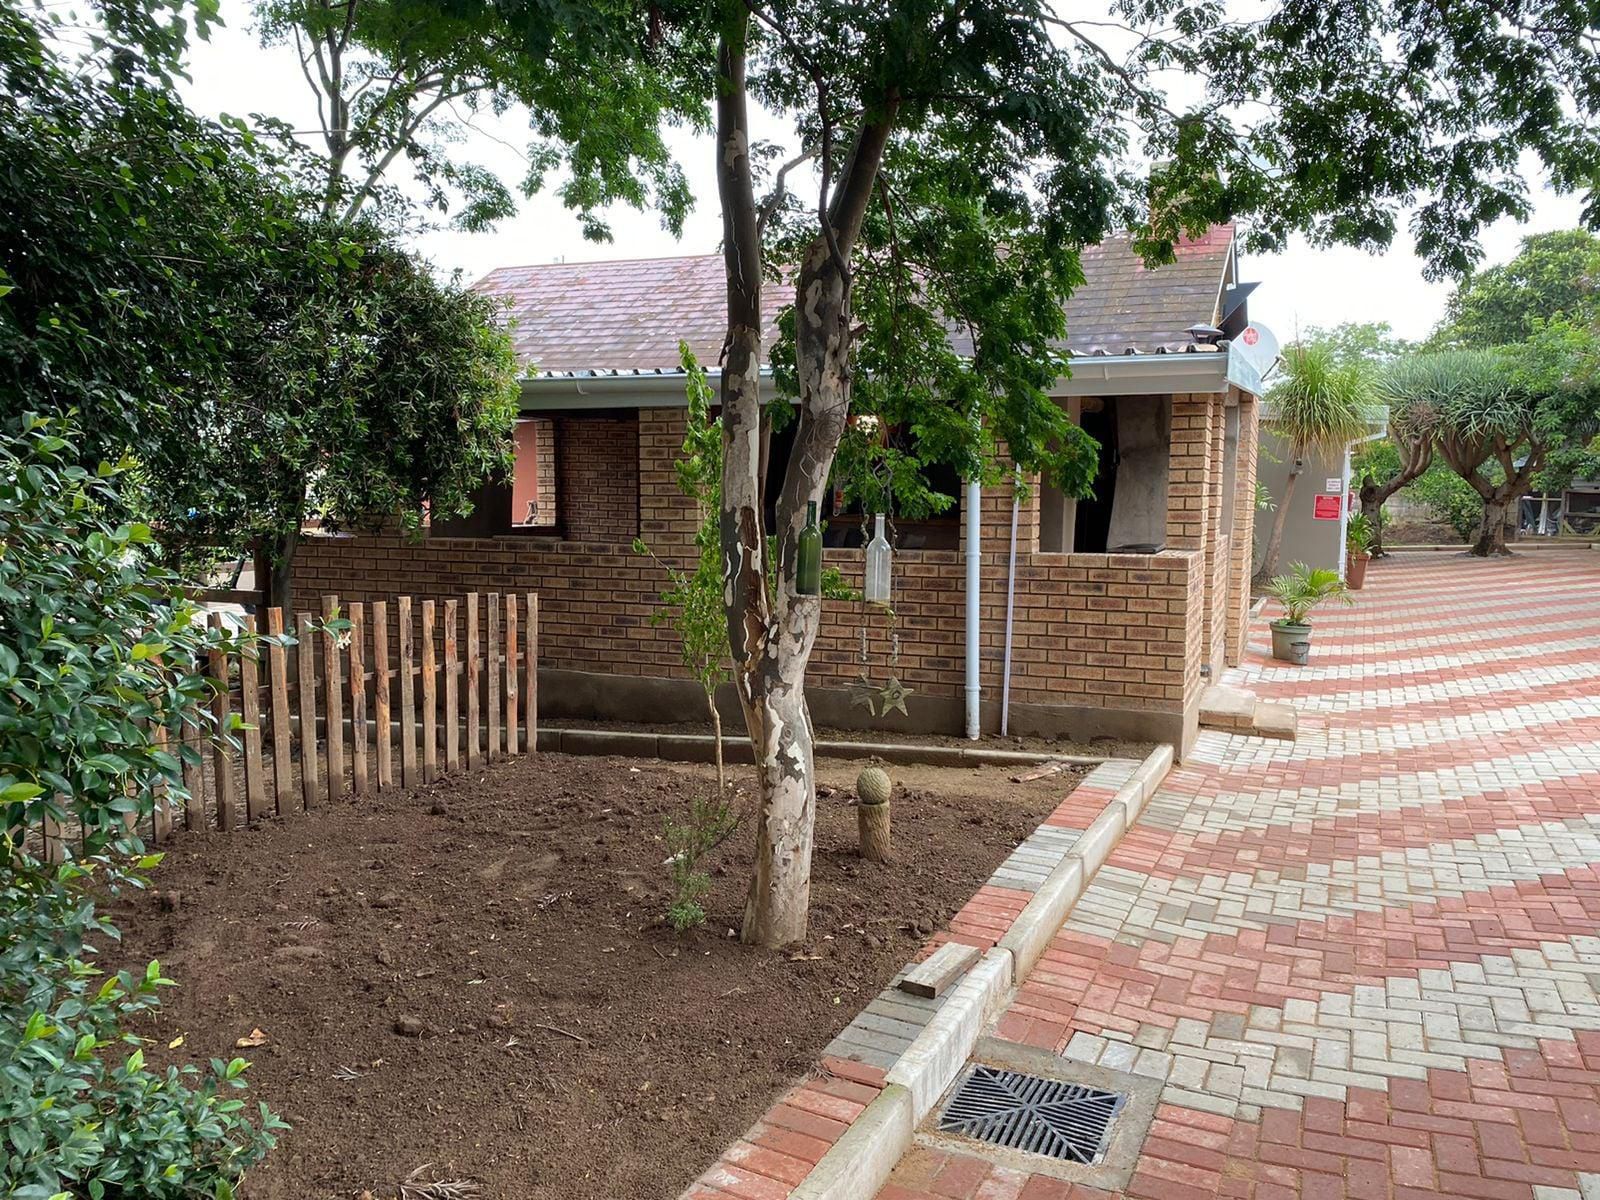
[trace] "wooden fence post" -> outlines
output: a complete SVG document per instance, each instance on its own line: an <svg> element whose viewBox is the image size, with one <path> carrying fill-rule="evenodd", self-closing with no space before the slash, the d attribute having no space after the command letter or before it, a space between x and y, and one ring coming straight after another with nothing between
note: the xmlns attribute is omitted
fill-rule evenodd
<svg viewBox="0 0 1600 1200"><path fill-rule="evenodd" d="M437 745L437 685L434 643L436 606L433 599L424 599L421 605L421 635L422 755L422 774L424 782L433 782L438 776Z"/></svg>
<svg viewBox="0 0 1600 1200"><path fill-rule="evenodd" d="M229 741L231 720L230 677L226 651L219 644L208 648L209 670L213 688L211 706L215 728L213 740L213 765L216 788L218 829L232 831L236 824L232 750ZM224 631L221 613L211 612L208 623L213 633L219 635Z"/></svg>
<svg viewBox="0 0 1600 1200"><path fill-rule="evenodd" d="M387 602L375 601L372 605L374 652L374 717L376 725L377 761L377 782L380 790L393 786L393 739L391 705L392 676L389 659L387 612Z"/></svg>
<svg viewBox="0 0 1600 1200"><path fill-rule="evenodd" d="M299 746L301 763L303 807L308 811L315 806L318 792L318 756L316 688L315 639L311 613L300 613L297 626L298 676L300 730Z"/></svg>
<svg viewBox="0 0 1600 1200"><path fill-rule="evenodd" d="M505 714L506 753L513 756L519 753L518 723L519 719L518 689L519 671L518 650L519 646L517 600L516 593L506 593L505 600Z"/></svg>
<svg viewBox="0 0 1600 1200"><path fill-rule="evenodd" d="M156 784L152 792L152 843L164 842L170 835L172 822L170 787L163 781ZM169 736L164 721L166 714L162 713L152 725L151 736L154 749L161 753L169 753Z"/></svg>
<svg viewBox="0 0 1600 1200"><path fill-rule="evenodd" d="M191 709L182 723L182 743L188 754L184 756L182 776L186 794L184 805L184 823L186 830L197 831L205 829L205 797L202 742L198 714Z"/></svg>
<svg viewBox="0 0 1600 1200"><path fill-rule="evenodd" d="M266 804L265 774L262 751L260 695L259 690L257 624L255 616L247 614L244 620L244 637L240 652L241 716L245 726L243 730L246 820L251 823L258 821L265 812Z"/></svg>
<svg viewBox="0 0 1600 1200"><path fill-rule="evenodd" d="M500 642L500 594L492 592L487 595L487 738L486 753L489 761L493 761L500 756L501 693Z"/></svg>
<svg viewBox="0 0 1600 1200"><path fill-rule="evenodd" d="M324 633L324 652L323 659L327 756L328 796L330 802L338 802L342 797L344 786L344 741L341 654L338 634L327 629ZM339 607L337 595L323 595L322 610L325 623L335 618Z"/></svg>
<svg viewBox="0 0 1600 1200"><path fill-rule="evenodd" d="M412 598L400 595L397 599L399 672L401 705L401 746L402 786L409 788L417 785L416 720L412 616Z"/></svg>
<svg viewBox="0 0 1600 1200"><path fill-rule="evenodd" d="M478 608L478 593L469 593L467 597L466 640L466 757L469 768L476 768L481 761L482 749L480 722L480 654Z"/></svg>
<svg viewBox="0 0 1600 1200"><path fill-rule="evenodd" d="M539 624L538 595L535 591L526 594L526 627L524 635L524 687L523 691L525 710L524 733L528 754L537 753L538 728L537 704L538 700L538 630Z"/></svg>
<svg viewBox="0 0 1600 1200"><path fill-rule="evenodd" d="M268 649L269 684L273 749L275 806L278 815L283 816L292 805L292 740L289 709L289 683L285 645L274 643ZM284 634L284 615L281 607L268 607L267 612L267 628L269 637L282 638Z"/></svg>
<svg viewBox="0 0 1600 1200"><path fill-rule="evenodd" d="M349 641L350 673L349 679L352 733L352 787L355 795L364 796L368 790L368 761L367 746L368 734L366 708L366 677L364 647L365 637L364 605L354 601L350 606L351 627Z"/></svg>
<svg viewBox="0 0 1600 1200"><path fill-rule="evenodd" d="M459 660L457 642L457 617L458 601L452 598L444 601L443 616L445 767L448 773L460 768L460 737L458 699L459 691Z"/></svg>

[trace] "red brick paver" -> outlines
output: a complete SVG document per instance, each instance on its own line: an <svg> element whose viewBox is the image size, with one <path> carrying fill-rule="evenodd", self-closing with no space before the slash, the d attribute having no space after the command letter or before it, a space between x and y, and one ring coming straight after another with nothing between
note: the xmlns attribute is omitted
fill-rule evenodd
<svg viewBox="0 0 1600 1200"><path fill-rule="evenodd" d="M1375 563L1355 608L1317 615L1311 666L1294 669L1267 659L1265 622L1254 627L1246 665L1230 679L1300 710L1300 740L1281 744L1208 731L1130 831L992 1031L996 1036L1163 1079L1162 1101L1124 1194L1142 1200L1465 1197L1486 1200L1589 1200L1600 1195L1600 554L1535 550L1500 563L1416 555ZM1085 1200L1110 1194L997 1165L984 1157L916 1147L900 1164L880 1200Z"/></svg>

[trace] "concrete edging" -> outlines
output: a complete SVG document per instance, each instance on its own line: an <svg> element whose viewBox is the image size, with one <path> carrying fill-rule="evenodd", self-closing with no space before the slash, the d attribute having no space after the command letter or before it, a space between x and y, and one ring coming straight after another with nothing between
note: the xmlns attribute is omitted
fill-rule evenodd
<svg viewBox="0 0 1600 1200"><path fill-rule="evenodd" d="M1024 982L1094 876L1149 801L1174 764L1173 748L1167 744L1150 753L1112 796L992 949L961 979L946 1002L888 1072L888 1086L791 1193L791 1200L873 1200L912 1141L914 1130L957 1077L995 1013L1015 988Z"/></svg>
<svg viewBox="0 0 1600 1200"><path fill-rule="evenodd" d="M710 763L714 761L714 739L708 734L667 734L644 731L541 727L538 732L538 749L543 752L579 755L612 755L680 762ZM1107 758L967 747L825 740L815 743L815 753L820 757L858 760L874 758L896 765L964 766L997 765L1031 765L1048 762L1088 765L1103 763ZM731 764L750 764L753 760L750 742L741 736L724 737L724 760Z"/></svg>

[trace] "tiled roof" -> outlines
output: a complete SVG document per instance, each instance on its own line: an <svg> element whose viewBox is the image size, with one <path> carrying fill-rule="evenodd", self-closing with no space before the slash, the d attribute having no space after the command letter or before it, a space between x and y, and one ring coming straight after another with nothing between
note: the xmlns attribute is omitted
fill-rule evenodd
<svg viewBox="0 0 1600 1200"><path fill-rule="evenodd" d="M492 271L474 287L508 299L518 357L540 372L651 372L677 369L680 339L687 341L704 366L717 364L725 329L722 256L714 255L507 267ZM1232 227L1224 226L1179 247L1176 263L1147 270L1124 238L1111 238L1082 252L1086 283L1069 299L1067 349L1074 354L1148 352L1189 346L1188 326L1213 323L1233 238ZM770 283L762 290L770 341L776 316L792 298L791 288Z"/></svg>

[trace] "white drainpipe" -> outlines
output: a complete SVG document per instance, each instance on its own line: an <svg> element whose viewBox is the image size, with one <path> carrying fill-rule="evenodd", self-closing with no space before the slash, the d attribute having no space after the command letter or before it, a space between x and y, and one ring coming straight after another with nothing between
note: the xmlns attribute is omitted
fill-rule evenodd
<svg viewBox="0 0 1600 1200"><path fill-rule="evenodd" d="M1017 559L1016 555L1018 524L1020 504L1020 476L1013 476L1013 507L1011 516L1010 541L1008 560L1001 704L999 733L1004 738L1008 733L1009 697L1012 663L1014 600Z"/></svg>
<svg viewBox="0 0 1600 1200"><path fill-rule="evenodd" d="M979 522L981 499L980 483L974 479L967 481L964 514L964 547L966 571L965 596L965 687L966 737L976 741L980 736L980 685L979 681L980 641L980 597L981 575Z"/></svg>

